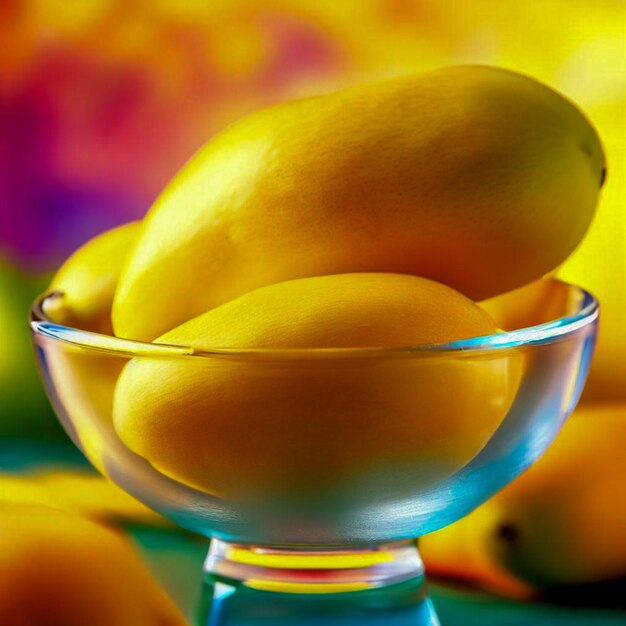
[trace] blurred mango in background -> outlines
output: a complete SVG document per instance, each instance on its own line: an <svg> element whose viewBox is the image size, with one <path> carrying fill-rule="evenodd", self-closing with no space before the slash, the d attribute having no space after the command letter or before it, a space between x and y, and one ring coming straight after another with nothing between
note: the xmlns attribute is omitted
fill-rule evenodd
<svg viewBox="0 0 626 626"><path fill-rule="evenodd" d="M13 504L36 505L52 508L103 522L128 523L147 525L167 526L170 522L141 503L110 481L89 471L74 469L64 469L42 466L34 471L22 474L0 473L0 511L11 510Z"/></svg>
<svg viewBox="0 0 626 626"><path fill-rule="evenodd" d="M626 457L623 453L623 443L626 439L626 404L582 405L576 410L546 454L522 476L462 520L420 540L420 549L431 573L463 579L510 594L525 596L539 590L626 578L626 500L623 493L626 480Z"/></svg>
<svg viewBox="0 0 626 626"><path fill-rule="evenodd" d="M3 507L0 519L0 623L15 626L49 626L53 624L71 626L184 626L187 622L169 597L153 578L128 539L118 531L84 517L42 506L27 504L13 504Z"/></svg>

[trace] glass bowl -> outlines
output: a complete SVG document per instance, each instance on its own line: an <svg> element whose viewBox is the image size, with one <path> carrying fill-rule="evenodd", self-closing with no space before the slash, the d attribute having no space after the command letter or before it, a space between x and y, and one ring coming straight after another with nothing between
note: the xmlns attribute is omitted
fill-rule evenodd
<svg viewBox="0 0 626 626"><path fill-rule="evenodd" d="M50 398L67 432L96 468L141 501L187 529L214 538L206 564L208 578L266 592L329 593L362 591L422 577L423 569L413 539L457 521L515 478L542 454L578 401L589 366L597 330L598 304L592 295L577 287L550 280L560 298L530 310L519 294L497 298L497 308L534 324L521 329L444 344L389 348L244 350L222 347L200 352L189 347L132 341L61 326L46 318L44 299L64 297L60 293L45 294L31 309L31 328L39 365Z"/></svg>

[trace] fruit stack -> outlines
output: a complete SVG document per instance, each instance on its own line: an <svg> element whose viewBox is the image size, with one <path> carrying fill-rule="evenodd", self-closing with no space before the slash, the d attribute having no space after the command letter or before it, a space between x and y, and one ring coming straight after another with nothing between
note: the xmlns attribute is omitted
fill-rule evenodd
<svg viewBox="0 0 626 626"><path fill-rule="evenodd" d="M46 315L59 323L137 341L185 346L197 352L385 348L440 344L492 334L516 324L499 312L498 296L534 282L557 269L585 236L607 171L601 143L591 124L571 102L528 77L486 66L460 66L360 86L259 111L224 130L197 153L166 188L143 221L122 226L87 243L64 264L50 287L59 296L47 301ZM438 460L420 467L422 479L433 482L454 473L476 455L504 418L517 389L519 363L458 368L451 365L429 378L415 376L410 398L400 369L320 372L283 377L280 384L290 392L277 393L275 380L251 368L218 366L209 372L158 359L136 359L112 374L112 422L116 435L130 449L171 478L219 497L245 498L248 493L322 488L327 482L352 475L383 457L400 463L420 455ZM254 474L240 459L255 458Z"/></svg>

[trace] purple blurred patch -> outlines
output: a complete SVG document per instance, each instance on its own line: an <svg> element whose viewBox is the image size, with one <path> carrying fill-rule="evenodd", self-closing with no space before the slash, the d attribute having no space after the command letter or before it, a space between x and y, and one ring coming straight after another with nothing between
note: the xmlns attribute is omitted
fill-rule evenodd
<svg viewBox="0 0 626 626"><path fill-rule="evenodd" d="M74 181L70 183L62 181L58 175L55 158L59 154L61 125L50 102L48 90L33 85L20 93L0 101L0 253L22 270L40 272L53 269L78 246L97 233L144 214L151 201L147 198L142 198L128 190L118 190ZM89 155L74 155L79 159L88 159Z"/></svg>
<svg viewBox="0 0 626 626"><path fill-rule="evenodd" d="M104 230L142 216L162 188L188 157L225 124L247 111L297 95L308 81L343 76L349 63L344 46L321 26L295 14L277 11L258 10L251 15L269 52L250 74L226 73L212 62L207 42L220 27L217 23L179 25L162 23L158 38L135 56L119 55L103 46L42 38L27 77L0 95L0 253L24 270L40 272L51 270L88 238Z"/></svg>

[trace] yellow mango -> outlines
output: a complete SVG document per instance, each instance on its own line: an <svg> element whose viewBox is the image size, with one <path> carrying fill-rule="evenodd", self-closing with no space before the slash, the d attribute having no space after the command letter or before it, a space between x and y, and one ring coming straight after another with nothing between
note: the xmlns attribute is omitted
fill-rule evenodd
<svg viewBox="0 0 626 626"><path fill-rule="evenodd" d="M420 538L418 548L426 566L428 575L476 585L495 592L520 599L528 599L534 594L534 588L511 573L500 563L495 560L488 549L488 543L493 532L494 515L492 510L487 503L481 506L469 515L442 529Z"/></svg>
<svg viewBox="0 0 626 626"><path fill-rule="evenodd" d="M388 272L414 274L445 283L477 301L517 288L552 271L573 251L589 225L605 174L604 153L594 129L576 107L552 90L526 77L504 70L482 66L460 66L368 84L259 111L226 129L197 153L168 186L147 215L145 225L123 271L113 305L113 325L117 336L150 340L204 312L253 289L272 283L303 277L353 272Z"/></svg>
<svg viewBox="0 0 626 626"><path fill-rule="evenodd" d="M626 325L624 319L626 308L626 199L626 153L624 149L624 138L626 134L626 97L604 104L596 103L591 109L595 120L605 140L607 155L614 175L608 177L600 209L588 234L581 245L562 267L559 274L564 280L578 284L590 290L600 300L602 309L600 331L588 380L584 391L583 400L587 402L605 402L626 403L626 386L624 382L624 354L626 350ZM615 77L622 76L624 72L615 71ZM604 75L598 68L595 73Z"/></svg>
<svg viewBox="0 0 626 626"><path fill-rule="evenodd" d="M94 353L85 351L70 345L58 344L46 353L47 374L54 386L55 408L66 429L93 464L101 473L106 474L104 458L108 446L108 431L110 430L113 394L118 377L126 362L118 356L111 356L105 353Z"/></svg>
<svg viewBox="0 0 626 626"><path fill-rule="evenodd" d="M57 294L44 301L44 312L51 321L85 330L103 333L112 333L111 322L111 304L123 262L133 245L141 224L133 222L108 231L92 239L74 253L57 272L48 290ZM46 364L49 376L55 386L55 395L60 405L57 410L70 416L72 420L71 428L75 433L77 442L100 471L104 472L102 447L107 425L101 423L104 417L110 424L113 390L124 363L122 359L100 354L89 353L68 344L58 346L46 352Z"/></svg>
<svg viewBox="0 0 626 626"><path fill-rule="evenodd" d="M487 311L501 329L508 331L521 329L549 322L563 316L563 312L568 310L568 301L571 296L571 290L567 285L555 280L543 279L534 282L512 291L480 302L480 306Z"/></svg>
<svg viewBox="0 0 626 626"><path fill-rule="evenodd" d="M45 313L53 322L86 330L108 334L112 334L111 319L111 306L122 266L139 232L140 222L131 222L101 234L89 241L76 251L62 266L53 278L49 291L59 292L59 296L45 302Z"/></svg>
<svg viewBox="0 0 626 626"><path fill-rule="evenodd" d="M622 451L626 433L626 405L599 404L580 406L568 421L552 446L538 462L514 482L463 520L442 531L424 537L421 542L422 552L428 566L439 571L458 569L467 557L468 552L481 553L478 558L483 565L482 571L477 571L479 580L493 582L495 572L504 572L503 581L512 575L519 581L539 587L549 587L606 580L626 576L626 503L623 492L626 481L626 457Z"/></svg>
<svg viewBox="0 0 626 626"><path fill-rule="evenodd" d="M49 626L53 624L69 626L183 626L187 623L167 595L156 583L128 541L118 533L95 522L46 507L14 504L2 507L0 514L0 623L13 626Z"/></svg>
<svg viewBox="0 0 626 626"><path fill-rule="evenodd" d="M235 498L290 492L309 493L366 476L382 476L384 489L404 484L412 490L430 486L461 468L482 448L505 416L517 387L515 358L421 358L397 351L384 354L374 349L369 356L278 356L266 355L231 357L164 359L136 358L122 371L114 397L114 428L126 445L168 476L213 494ZM280 349L394 347L443 342L495 333L497 327L483 310L453 289L426 279L406 275L366 273L316 277L284 282L260 288L201 315L160 337L156 343L187 345L201 352L225 348Z"/></svg>
<svg viewBox="0 0 626 626"><path fill-rule="evenodd" d="M102 521L126 521L145 524L167 524L165 519L132 497L112 482L102 477L84 471L52 469L26 475L0 474L0 509L12 503L33 504L47 506Z"/></svg>

